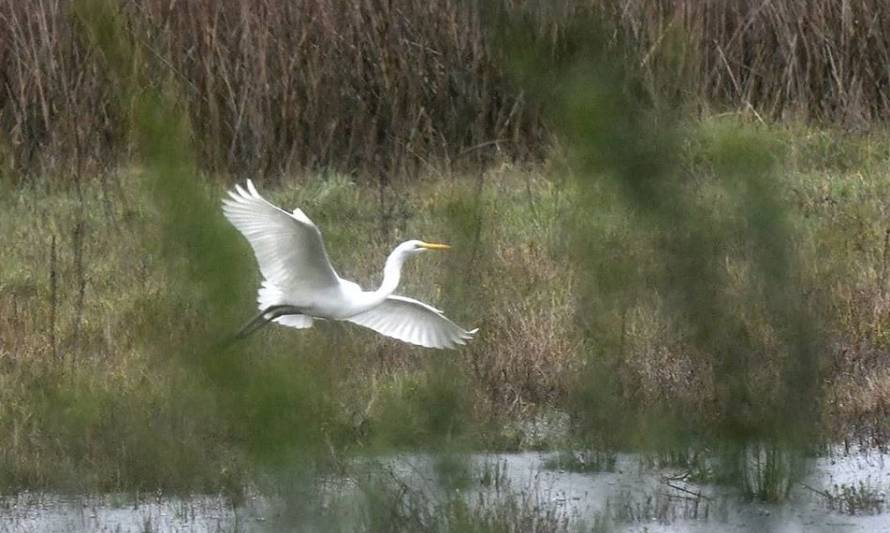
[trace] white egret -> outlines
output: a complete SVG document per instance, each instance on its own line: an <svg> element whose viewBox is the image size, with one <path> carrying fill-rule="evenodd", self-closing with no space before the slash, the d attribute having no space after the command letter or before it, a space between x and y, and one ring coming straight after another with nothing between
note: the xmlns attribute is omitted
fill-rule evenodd
<svg viewBox="0 0 890 533"><path fill-rule="evenodd" d="M272 321L282 325L300 329L311 327L314 319L327 319L351 322L408 343L434 348L454 348L467 342L478 330L465 330L444 316L443 312L417 300L393 294L399 284L402 266L409 257L425 251L448 249L449 245L410 240L399 244L386 259L382 284L376 291L364 291L356 283L343 279L337 274L329 261L319 229L299 208L289 213L265 200L257 191L253 183L248 179L246 190L238 184L223 202L223 214L246 238L252 247L264 279L258 293L259 313L238 335L248 335Z"/></svg>

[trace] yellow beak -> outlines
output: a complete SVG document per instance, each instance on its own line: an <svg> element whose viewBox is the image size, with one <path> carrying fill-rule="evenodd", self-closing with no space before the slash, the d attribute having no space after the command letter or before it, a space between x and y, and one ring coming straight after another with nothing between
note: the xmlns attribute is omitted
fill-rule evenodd
<svg viewBox="0 0 890 533"><path fill-rule="evenodd" d="M423 248L433 250L445 250L450 249L450 246L446 244L433 243L421 242L420 245Z"/></svg>

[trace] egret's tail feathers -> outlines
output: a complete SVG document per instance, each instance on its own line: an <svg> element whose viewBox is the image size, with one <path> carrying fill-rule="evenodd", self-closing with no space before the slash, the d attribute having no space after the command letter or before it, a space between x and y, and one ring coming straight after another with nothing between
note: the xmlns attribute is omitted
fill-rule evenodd
<svg viewBox="0 0 890 533"><path fill-rule="evenodd" d="M258 292L257 302L259 311L275 306L285 304L284 295L279 289L264 279L261 287ZM313 323L313 318L309 316L298 314L288 314L272 319L275 323L293 328L302 329L312 327Z"/></svg>

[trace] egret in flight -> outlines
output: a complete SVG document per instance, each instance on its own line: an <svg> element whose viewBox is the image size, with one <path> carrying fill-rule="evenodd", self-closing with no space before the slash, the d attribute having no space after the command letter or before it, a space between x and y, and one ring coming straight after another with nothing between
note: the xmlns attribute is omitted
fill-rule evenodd
<svg viewBox="0 0 890 533"><path fill-rule="evenodd" d="M258 293L259 314L242 329L238 336L246 336L272 321L282 325L300 329L311 327L315 318L351 322L405 342L431 348L454 348L467 342L478 330L465 330L444 316L443 312L418 300L393 294L399 284L402 266L409 257L430 250L445 250L449 245L412 240L401 243L390 254L385 263L382 283L376 291L365 291L355 283L341 278L330 264L319 229L299 208L290 213L266 201L257 191L253 183L248 179L246 190L238 184L223 202L223 214L246 238L252 247L264 279Z"/></svg>

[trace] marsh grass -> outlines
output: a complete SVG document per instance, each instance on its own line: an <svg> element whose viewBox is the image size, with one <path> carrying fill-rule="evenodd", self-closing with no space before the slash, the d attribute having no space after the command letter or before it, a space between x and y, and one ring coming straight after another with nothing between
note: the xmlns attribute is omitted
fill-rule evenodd
<svg viewBox="0 0 890 533"><path fill-rule="evenodd" d="M480 192L478 177L428 180L397 190L402 216L385 238L373 209L378 192L339 175L297 177L286 186L265 191L277 204L302 207L321 227L338 270L368 287L380 281L378 267L394 242L414 236L449 241L456 233L447 206L457 198L478 197L476 208L485 220L475 258L459 255L473 248L472 238L458 242L458 255L420 258L406 273L404 293L437 303L462 324L483 327L479 339L457 354L420 351L348 325L327 323L303 332L272 327L243 345L238 356L251 368L236 379L252 383L230 400L213 393L205 370L171 350L212 320L188 293L170 290L172 272L156 246L163 226L138 169L119 172L113 179L84 181L81 191L45 186L5 189L0 227L11 238L0 267L2 362L3 481L6 487L134 488L155 486L183 491L241 486L254 470L248 450L275 450L277 441L294 443L293 428L303 424L323 428L316 438L349 448L432 447L449 439L454 446L502 448L529 441L517 421L554 410L575 410L574 429L607 427L629 398L645 406L682 405L686 421L714 419L712 379L655 301L625 315L625 360L592 369L583 348L589 343L572 310L577 298L570 281L579 275L572 263L559 259L569 245L561 230L572 217L571 185L546 178L539 169L507 166L487 172ZM812 299L839 348L831 354L822 418L826 438L858 437L879 444L886 432L882 356L886 347L882 325L887 319L880 282L884 258L882 164L887 144L881 137L846 141L844 161L816 165L810 157L790 158L784 177L795 224L802 228L795 252L820 259L803 261ZM276 417L300 404L302 396L262 394L267 385L308 373L329 387L315 408L322 418ZM247 283L230 297L236 310L233 328L251 313L256 276L246 244L232 230L229 245L246 259L238 266ZM465 305L444 298L455 268L472 270L478 292ZM614 404L580 404L576 380L589 375L614 395ZM778 132L793 153L838 152L819 131L808 134L815 146L801 146L799 131ZM593 448L640 442L633 428L609 442L589 434ZM262 425L264 437L248 436L232 425L245 419ZM51 299L49 257L55 235L57 296ZM57 359L53 359L48 319L55 300ZM207 184L200 189L208 199L221 197L222 187ZM249 411L231 405L246 398L258 401ZM80 304L80 275L86 280ZM870 302L868 314L856 302ZM82 218L82 237L74 236Z"/></svg>
<svg viewBox="0 0 890 533"><path fill-rule="evenodd" d="M503 67L510 55L491 43L491 26L525 20L527 29L556 61L575 44L564 38L572 24L592 17L601 21L613 53L640 71L640 91L667 108L679 102L706 113L741 110L757 120L807 118L862 128L888 118L887 74L890 7L878 0L763 3L750 1L711 4L663 0L656 2L601 0L594 2L482 2L398 0L390 2L264 0L256 10L237 4L188 0L173 4L157 0L118 4L126 16L127 42L141 53L131 56L92 49L82 35L83 24L72 0L46 0L34 5L7 0L0 1L0 77L8 89L0 107L0 167L33 177L52 172L57 179L76 180L129 159L134 148L128 104L117 99L117 76L107 74L109 61L144 76L153 91L173 80L182 87L176 107L191 119L199 166L212 172L281 177L309 168L334 168L359 175L382 186L399 177L426 172L432 167L460 169L503 157L540 158L552 137L538 107Z"/></svg>
<svg viewBox="0 0 890 533"><path fill-rule="evenodd" d="M827 507L833 511L851 515L864 514L877 514L884 511L886 503L886 488L870 479L853 484L834 484L830 490L821 494L825 495Z"/></svg>
<svg viewBox="0 0 890 533"><path fill-rule="evenodd" d="M0 271L0 428L0 483L10 491L26 487L76 491L104 490L224 491L237 502L252 483L266 483L284 502L286 524L310 518L324 528L349 527L328 514L318 484L347 469L351 456L422 450L436 454L437 492L412 491L397 479L373 479L358 487L370 503L355 517L366 530L564 531L569 521L536 493L499 493L506 476L488 467L476 471L462 459L469 450L508 448L530 440L510 429L543 413L567 413L571 434L546 438L550 446L581 451L557 458L556 468L604 471L614 468L616 450L629 447L651 452L717 447L713 481L738 485L748 498L781 503L799 476L802 442L853 435L883 444L886 433L887 274L890 251L884 172L889 143L879 134L850 139L840 132L771 127L729 115L688 122L628 89L646 80L613 57L616 43L586 38L591 29L580 22L561 26L557 36L574 46L554 61L549 48L532 49L511 75L542 108L567 144L548 164L516 165L514 152L469 171L449 165L454 150L511 127L515 136L541 132L534 116L486 112L469 137L456 142L417 118L410 142L391 136L414 107L395 105L391 123L379 125L380 109L355 114L356 125L344 137L336 120L319 158L363 165L377 149L387 153L367 168L405 173L407 145L429 153L442 137L445 164L426 164L427 174L409 180L361 180L355 171L291 172L320 162L300 159L319 138L284 143L281 167L247 156L271 131L287 140L290 131L258 125L263 112L248 110L245 129L228 130L217 102L207 101L209 122L195 117L195 86L175 76L156 81L138 38L146 21L109 0L83 0L75 12L87 53L98 55L113 88L109 100L127 111L125 143L137 162L91 178L79 167L70 183L53 176L5 178L0 231L11 237ZM245 341L230 340L239 323L252 314L258 277L249 248L219 214L219 201L232 176L200 173L200 168L226 169L234 164L279 174L279 185L262 188L273 203L304 209L321 227L339 273L372 288L388 251L401 240L414 237L451 242L454 253L424 256L408 266L401 291L440 306L459 323L482 329L471 345L455 353L427 352L342 323L322 322L307 332L273 327ZM671 496L614 502L619 521L667 520ZM495 487L495 501L470 502L457 494L476 485ZM262 94L240 92L241 103L272 105ZM683 512L698 517L701 500L688 499ZM842 497L860 507L868 497L853 490ZM214 75L206 76L198 93L213 95ZM212 56L229 47L212 40ZM346 104L323 110L340 117ZM697 458L689 466L708 476Z"/></svg>
<svg viewBox="0 0 890 533"><path fill-rule="evenodd" d="M419 529L435 531L463 531L485 533L526 531L544 533L552 533L584 530L587 525L581 517L572 515L556 501L548 496L537 486L519 487L512 486L506 473L506 466L485 464L482 468L466 470L467 479L459 486L441 477L441 469L436 467L438 482L418 488L418 473L409 473L408 478L384 467L359 484L360 494L365 498L360 529L368 531L415 531ZM592 526L602 528L607 524L602 516L596 515Z"/></svg>
<svg viewBox="0 0 890 533"><path fill-rule="evenodd" d="M637 495L625 492L609 500L603 513L603 517L608 517L608 522L601 518L605 524L628 524L656 522L663 525L668 525L680 520L684 521L707 520L711 517L713 502L709 499L700 495L692 495L681 492L672 493L664 490L658 490L651 494Z"/></svg>
<svg viewBox="0 0 890 533"><path fill-rule="evenodd" d="M551 470L581 473L614 472L617 459L615 452L592 449L579 451L567 450L559 451L551 458L544 462L544 468Z"/></svg>
<svg viewBox="0 0 890 533"><path fill-rule="evenodd" d="M840 203L819 201L814 179L796 179L823 172L834 186L874 164L878 182L882 141L872 156L868 143L835 146L822 137L783 147L783 132L728 117L685 123L625 90L639 81L581 21L563 28L575 46L553 63L546 47L521 50L529 61L513 73L534 99L546 100L554 125L570 142L552 167L500 165L472 174L371 184L334 172L299 176L264 192L277 204L302 207L322 227L340 272L370 287L389 248L410 236L451 242L455 252L412 262L402 291L444 307L456 321L483 329L477 340L456 354L429 353L340 323L322 323L306 333L273 328L243 342L227 340L250 309L258 280L249 249L218 213L223 186L199 174L193 124L179 107L186 87L172 80L155 85L138 65L144 50L132 42L130 14L108 0L83 0L76 11L85 43L104 57L106 74L117 81L115 98L128 104L139 167L123 170L114 180L28 181L10 189L3 222L15 239L3 267L2 306L11 310L7 379L2 420L11 430L5 458L10 485L53 485L67 479L104 488L155 485L185 490L237 486L249 468L313 469L318 463L336 465L356 447L381 450L430 448L445 455L497 442L506 420L531 416L537 408L568 410L576 436L599 454L628 445L657 450L718 438L737 444L728 457L754 442L768 443L743 456L734 477L759 499L780 500L794 474L794 444L818 434L823 376L844 383L845 360L825 374L826 339L880 346L885 316L886 230L874 229L885 195L860 207L854 183L839 186ZM834 166L805 167L785 153L825 152ZM857 239L857 246L818 248L841 232ZM829 207L864 224L838 229ZM446 461L442 470L458 487L466 476ZM528 71L555 76L564 83L546 87ZM95 464L109 468L90 480L76 473ZM872 304L870 313L861 314L863 294ZM47 453L63 466L47 470ZM866 249L865 267L851 259Z"/></svg>
<svg viewBox="0 0 890 533"><path fill-rule="evenodd" d="M755 444L748 444L738 455L737 472L727 474L729 478L742 479L742 487L746 495L750 498L765 502L782 502L786 500L794 482L802 478L804 473L804 462L796 450L785 448L771 444Z"/></svg>
<svg viewBox="0 0 890 533"><path fill-rule="evenodd" d="M534 378L517 395L529 390L533 397L501 403L485 386L498 374L479 353L445 354L414 349L344 324L323 323L305 333L272 328L241 346L239 356L250 369L237 377L247 383L235 399L215 396L213 380L229 377L201 367L200 353L179 351L194 344L194 335L204 335L210 317L195 288L174 280L182 271L171 267L158 246L164 226L137 169L115 177L116 197L107 211L101 181L84 183L82 202L73 191L57 190L41 197L26 189L4 196L3 227L17 244L3 263L4 349L4 420L11 443L4 447L5 477L10 486L59 486L67 478L108 489L136 482L175 488L175 472L182 473L183 491L223 483L227 477L240 478L245 458L237 443L244 437L225 420L227 410L262 428L260 448L294 440L283 436L302 424L287 415L280 423L268 418L293 408L294 395L266 397L257 387L272 391L283 378L310 373L333 392L319 394L326 434L336 442L377 442L382 446L422 446L449 435L456 440L468 438L475 421L495 416L492 406L504 406L516 414L553 394L550 385L538 394ZM395 241L383 241L376 216L327 219L327 212L361 213L376 194L341 178L317 179L305 186L267 192L272 200L286 205L301 205L323 228L333 260L341 272L369 286L379 281L377 269ZM447 240L448 219L426 206L445 203L462 188L476 189L472 180L458 183L431 182L402 199L408 216L394 229L396 240L416 235ZM404 292L440 304L441 288L458 258L424 256L407 272ZM81 254L86 282L81 325L77 325L79 285L73 232L66 232L83 213L87 221ZM509 307L490 314L485 307L452 305L451 316L465 324L502 320ZM507 294L520 280L499 275L496 262L491 270L479 271L489 290ZM53 236L57 235L58 298L50 299L48 256ZM231 292L231 304L250 314L255 288ZM53 359L47 320L54 300L59 318L55 326L59 358ZM77 477L76 469L102 463L114 470L97 469L92 478ZM540 237L526 228L504 227L511 240L524 233L526 241ZM232 230L229 244L247 259L251 251ZM223 189L209 185L201 189L208 199L220 197ZM251 284L257 272L247 263L239 273ZM197 469L209 471L207 485L192 476ZM235 400L255 405L247 412L229 403ZM217 323L211 329L224 337L227 331ZM524 190L517 211L527 210ZM528 175L538 191L540 178ZM236 330L240 318L226 323ZM541 357L527 350L521 357ZM43 263L44 271L30 268Z"/></svg>

